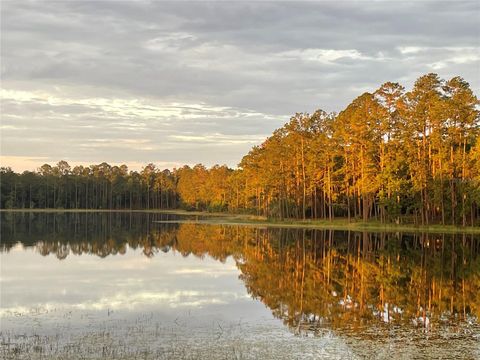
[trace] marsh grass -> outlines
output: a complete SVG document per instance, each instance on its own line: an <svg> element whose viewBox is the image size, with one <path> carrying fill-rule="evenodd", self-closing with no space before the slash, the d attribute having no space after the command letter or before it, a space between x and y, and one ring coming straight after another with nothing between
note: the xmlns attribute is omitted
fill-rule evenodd
<svg viewBox="0 0 480 360"><path fill-rule="evenodd" d="M38 329L34 331L2 330L0 334L0 358L5 359L59 360L64 359L131 359L135 360L166 359L190 360L197 359L318 359L339 359L388 358L393 359L416 358L476 358L480 353L480 338L478 325L473 327L466 324L451 324L429 333L420 328L394 326L383 324L367 327L361 331L346 328L334 330L327 327L315 328L300 326L298 332L290 332L276 321L264 321L259 323L229 322L189 315L176 318L172 321L161 321L153 312L128 319L120 318L99 320L93 313L80 317L89 321L77 327L66 326L58 322L53 324L53 329ZM25 315L23 321L24 329L28 329L30 319ZM76 322L79 317L74 315L69 321Z"/></svg>
<svg viewBox="0 0 480 360"><path fill-rule="evenodd" d="M49 312L44 312L38 316L31 312L23 314L14 314L15 318L22 325L14 330L1 330L0 335L0 359L54 359L180 359L231 359L282 358L281 354L277 356L266 339L272 332L282 338L283 328L276 320L273 327L266 324L260 327L246 323L234 323L194 316L190 314L176 318L172 321L165 321L154 313L146 313L130 319L119 317L101 320L96 313L75 314L64 321L61 309ZM45 324L49 322L51 326L43 326L43 330L33 325L39 321ZM46 319L56 317L56 320Z"/></svg>
<svg viewBox="0 0 480 360"><path fill-rule="evenodd" d="M419 226L405 224L401 225L389 224L382 224L381 222L371 221L366 222L358 221L350 221L343 219L338 219L330 221L324 220L282 220L282 221L250 216L225 216L221 217L208 217L197 219L191 219L164 221L154 221L161 223L194 223L216 225L230 225L259 227L282 228L295 228L318 229L348 231L392 232L429 233L468 234L480 234L480 227L460 227L448 225L441 225Z"/></svg>

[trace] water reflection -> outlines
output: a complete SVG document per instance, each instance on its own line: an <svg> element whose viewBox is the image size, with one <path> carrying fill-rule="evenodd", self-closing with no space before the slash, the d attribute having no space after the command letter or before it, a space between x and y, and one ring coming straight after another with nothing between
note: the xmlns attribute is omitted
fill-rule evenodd
<svg viewBox="0 0 480 360"><path fill-rule="evenodd" d="M233 226L163 223L156 222L175 219L173 215L129 213L77 213L55 214L33 213L2 213L2 233L1 252L7 253L19 243L45 256L52 254L62 260L70 255L93 254L102 257L125 254L130 248L140 250L149 258L160 252L174 251L186 256L192 254L198 257L209 256L224 263L231 256L241 273L240 277L251 296L267 305L276 317L281 319L295 332L316 332L327 327L331 329L348 329L357 333L384 323L426 328L430 332L442 327L476 323L480 313L480 237L466 234L416 234L353 232L305 229L273 229Z"/></svg>

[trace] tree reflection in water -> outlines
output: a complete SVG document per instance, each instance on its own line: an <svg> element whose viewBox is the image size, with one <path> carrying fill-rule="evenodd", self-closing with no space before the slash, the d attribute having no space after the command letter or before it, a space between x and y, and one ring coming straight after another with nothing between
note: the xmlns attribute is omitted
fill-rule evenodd
<svg viewBox="0 0 480 360"><path fill-rule="evenodd" d="M199 257L209 256L223 262L230 256L234 258L241 273L241 278L251 296L265 304L295 332L318 331L326 327L332 329L348 329L354 332L384 323L423 327L432 332L440 325L456 325L467 322L477 322L480 312L480 236L464 234L428 234L380 233L303 229L257 228L253 227L165 223L155 221L176 219L174 215L139 213L72 213L58 214L36 213L2 213L2 233L1 252L7 252L19 243L26 247L34 247L38 253L45 256L51 254L62 260L70 254L92 254L103 257L125 253L129 248L142 249L145 256L152 257L159 251L174 251L186 256L193 255Z"/></svg>

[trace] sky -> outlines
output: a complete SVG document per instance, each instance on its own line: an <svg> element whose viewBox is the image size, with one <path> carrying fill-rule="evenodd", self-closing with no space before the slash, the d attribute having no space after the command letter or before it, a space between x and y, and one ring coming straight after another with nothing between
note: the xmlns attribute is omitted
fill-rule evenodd
<svg viewBox="0 0 480 360"><path fill-rule="evenodd" d="M151 162L164 169L201 163L206 165L223 164L235 167L252 146L260 144L275 129L282 126L295 112L340 111L364 91L374 91L385 81L399 82L409 90L417 77L434 71L444 80L459 75L469 82L475 94L480 95L480 1L401 1L233 2L88 1L38 1L6 0L1 2L1 166L11 166L15 171L33 170L45 163L54 164L63 159L72 165L101 163L126 164L134 171Z"/></svg>

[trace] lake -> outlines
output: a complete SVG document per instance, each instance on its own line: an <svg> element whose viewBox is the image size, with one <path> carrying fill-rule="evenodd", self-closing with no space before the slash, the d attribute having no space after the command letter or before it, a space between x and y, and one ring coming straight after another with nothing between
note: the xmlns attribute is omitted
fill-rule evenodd
<svg viewBox="0 0 480 360"><path fill-rule="evenodd" d="M480 236L467 234L383 233L205 224L194 222L199 218L164 214L115 212L105 213L15 213L1 212L1 309L0 356L6 359L289 359L439 358L480 359Z"/></svg>

